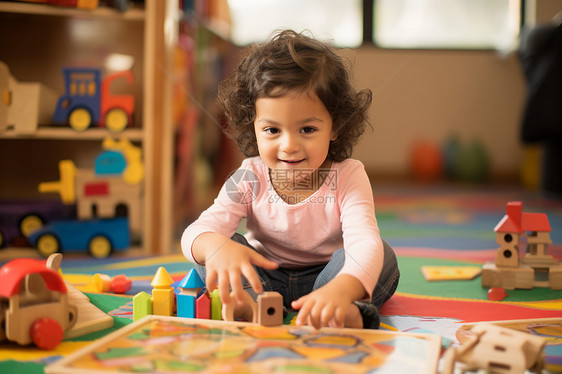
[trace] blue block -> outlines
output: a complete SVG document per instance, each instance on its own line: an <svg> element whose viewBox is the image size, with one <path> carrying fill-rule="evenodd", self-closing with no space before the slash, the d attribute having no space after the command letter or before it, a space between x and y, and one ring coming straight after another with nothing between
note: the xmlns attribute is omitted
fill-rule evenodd
<svg viewBox="0 0 562 374"><path fill-rule="evenodd" d="M195 297L190 295L186 295L178 294L177 297L177 317L195 318Z"/></svg>

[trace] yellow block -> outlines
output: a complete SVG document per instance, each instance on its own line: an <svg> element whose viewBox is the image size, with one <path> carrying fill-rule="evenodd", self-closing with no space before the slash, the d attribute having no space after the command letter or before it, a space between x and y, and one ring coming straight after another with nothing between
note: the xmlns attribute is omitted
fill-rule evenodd
<svg viewBox="0 0 562 374"><path fill-rule="evenodd" d="M152 290L152 314L155 315L170 316L173 314L174 296L174 288L164 289L156 289L156 288Z"/></svg>

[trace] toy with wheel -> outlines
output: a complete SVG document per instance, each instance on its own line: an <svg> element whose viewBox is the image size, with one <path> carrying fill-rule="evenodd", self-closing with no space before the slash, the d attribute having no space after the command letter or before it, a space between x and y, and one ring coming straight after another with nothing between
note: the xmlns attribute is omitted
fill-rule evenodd
<svg viewBox="0 0 562 374"><path fill-rule="evenodd" d="M6 263L0 270L0 323L0 340L12 341L22 345L34 344L41 349L54 349L62 341L64 333L71 328L77 322L77 307L68 301L67 288L61 276L54 270L47 266L48 261L20 258Z"/></svg>
<svg viewBox="0 0 562 374"><path fill-rule="evenodd" d="M130 70L118 72L107 77L101 82L101 70L96 68L64 68L63 72L65 79L65 94L60 97L52 121L59 124L68 124L77 131L84 131L92 126L104 126L113 132L120 132L132 124L132 115L134 110L135 102L133 95L115 95L111 93L111 87L118 79L125 79L128 86L133 86L133 76Z"/></svg>
<svg viewBox="0 0 562 374"><path fill-rule="evenodd" d="M131 243L127 218L114 218L110 219L68 220L54 221L32 233L29 238L30 242L34 245L42 256L47 257L54 253L63 252L67 253L72 252L87 252L95 258L104 258L109 256L115 251L123 250L129 247Z"/></svg>

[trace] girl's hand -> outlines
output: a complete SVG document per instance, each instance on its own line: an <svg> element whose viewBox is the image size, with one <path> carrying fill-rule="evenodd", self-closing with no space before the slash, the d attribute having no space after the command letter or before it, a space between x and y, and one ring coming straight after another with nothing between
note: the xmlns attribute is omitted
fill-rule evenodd
<svg viewBox="0 0 562 374"><path fill-rule="evenodd" d="M225 305L231 302L230 295L231 291L235 300L242 303L244 290L242 284L242 275L246 278L256 293L262 293L262 286L257 273L252 265L254 265L268 269L274 269L279 266L275 263L270 261L250 248L225 237L215 245L207 249L205 257L206 277L206 285L209 291L215 290L218 281L219 296ZM215 250L210 250L210 248L215 248Z"/></svg>
<svg viewBox="0 0 562 374"><path fill-rule="evenodd" d="M365 293L364 287L355 277L348 275L340 275L322 287L292 302L292 308L299 311L296 320L296 325L300 326L306 324L311 325L317 328L329 326L330 327L343 327L350 308L353 308L352 302L363 297Z"/></svg>

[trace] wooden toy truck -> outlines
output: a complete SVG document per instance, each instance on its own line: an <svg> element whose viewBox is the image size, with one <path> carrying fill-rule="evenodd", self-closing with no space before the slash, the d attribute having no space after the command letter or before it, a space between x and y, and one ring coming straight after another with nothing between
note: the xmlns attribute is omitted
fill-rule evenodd
<svg viewBox="0 0 562 374"><path fill-rule="evenodd" d="M77 307L69 302L66 285L60 275L48 265L52 260L42 260L19 258L6 263L0 270L0 341L6 340L15 342L21 345L25 345L33 343L41 349L53 349L62 341L64 333L71 328L77 322Z"/></svg>
<svg viewBox="0 0 562 374"><path fill-rule="evenodd" d="M68 124L77 131L84 131L93 125L104 126L114 132L120 132L132 123L132 116L135 104L133 95L111 95L111 87L114 81L124 77L129 85L133 85L133 76L131 71L121 71L107 77L101 82L101 70L96 68L64 68L63 72L65 79L65 94L59 98L53 118L53 122L57 124Z"/></svg>

